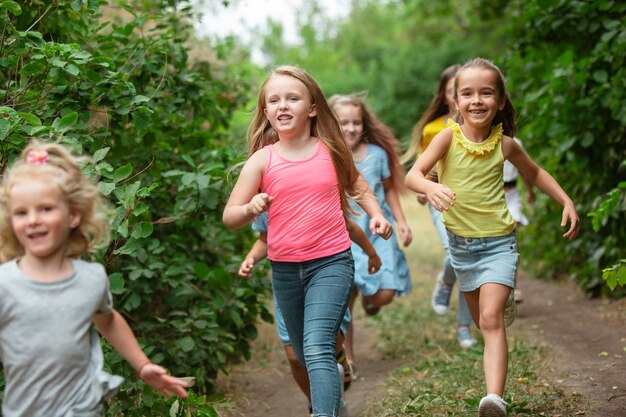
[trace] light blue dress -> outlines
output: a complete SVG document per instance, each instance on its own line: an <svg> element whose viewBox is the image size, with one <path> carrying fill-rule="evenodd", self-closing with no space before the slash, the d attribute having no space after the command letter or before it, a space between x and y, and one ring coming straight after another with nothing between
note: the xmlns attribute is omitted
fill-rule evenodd
<svg viewBox="0 0 626 417"><path fill-rule="evenodd" d="M397 296L407 295L412 289L410 274L404 253L398 246L396 233L388 241L377 235L371 235L369 228L370 218L356 202L350 201L357 214L353 219L365 233L381 259L382 263L381 269L376 273L368 274L368 256L359 246L353 243L351 249L355 264L355 284L358 290L364 295L370 296L382 289L394 289ZM383 181L390 177L388 157L385 151L377 145L368 144L366 156L360 161L356 162L356 166L369 185L381 208L386 219L395 227L391 210L385 198L385 193Z"/></svg>

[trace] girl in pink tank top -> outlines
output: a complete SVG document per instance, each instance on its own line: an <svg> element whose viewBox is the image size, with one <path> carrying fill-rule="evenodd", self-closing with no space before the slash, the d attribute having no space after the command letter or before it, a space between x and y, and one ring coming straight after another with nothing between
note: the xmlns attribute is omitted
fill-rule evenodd
<svg viewBox="0 0 626 417"><path fill-rule="evenodd" d="M357 171L339 125L317 82L304 71L296 67L282 66L272 72L260 89L255 116L248 130L249 154L223 213L223 221L227 228L235 229L246 225L263 212L268 211L268 244L274 292L285 322L291 343L298 359L306 368L310 381L313 416L345 416L347 406L342 396L343 374L338 368L335 353L338 330L345 312L354 278L354 268L344 216L350 213L349 198L355 199L371 218L370 231L386 239L392 235L392 229L366 183Z"/></svg>

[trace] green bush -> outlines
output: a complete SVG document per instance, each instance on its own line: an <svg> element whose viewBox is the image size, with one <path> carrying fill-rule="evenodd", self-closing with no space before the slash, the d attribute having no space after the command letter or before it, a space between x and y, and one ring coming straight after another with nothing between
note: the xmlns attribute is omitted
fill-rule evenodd
<svg viewBox="0 0 626 417"><path fill-rule="evenodd" d="M196 377L195 393L210 393L215 376L230 361L249 356L249 342L256 337L255 325L262 319L271 320L264 302L270 286L265 280L239 282L235 276L241 257L251 242L251 232L228 233L221 225L221 214L228 192L229 169L244 147L244 138L230 138L227 131L234 111L248 102L247 91L255 70L244 55L230 65L189 61L186 43L190 36L189 7L143 4L108 6L95 0L42 2L35 0L20 3L0 1L0 20L4 29L0 41L0 171L17 156L30 136L60 141L85 154L93 155L93 162L84 171L98 181L101 191L110 198L114 211L111 245L95 258L107 267L116 308L126 317L152 360L169 368L175 374ZM107 415L169 415L192 412L203 416L202 397L195 396L184 402L167 401L134 380L134 371L105 345L106 361L112 372L125 376L129 381L111 404ZM214 52L222 56L237 56L231 44L221 44Z"/></svg>

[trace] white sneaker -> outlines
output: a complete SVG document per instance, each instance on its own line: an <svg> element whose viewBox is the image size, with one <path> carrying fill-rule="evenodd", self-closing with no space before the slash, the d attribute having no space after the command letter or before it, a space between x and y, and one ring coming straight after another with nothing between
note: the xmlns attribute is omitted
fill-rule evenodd
<svg viewBox="0 0 626 417"><path fill-rule="evenodd" d="M506 406L508 405L498 394L491 393L481 399L479 405L479 417L506 417Z"/></svg>
<svg viewBox="0 0 626 417"><path fill-rule="evenodd" d="M340 392L340 403L338 413L338 417L348 417L348 405L344 395L344 382L343 384L344 369L342 365L338 363L337 365L338 369L339 380Z"/></svg>
<svg viewBox="0 0 626 417"><path fill-rule="evenodd" d="M509 327L514 321L516 317L516 313L517 307L515 300L515 295L514 297L515 291L511 290L505 306L504 315L504 321L505 327Z"/></svg>
<svg viewBox="0 0 626 417"><path fill-rule="evenodd" d="M447 314L449 310L450 299L452 291L452 287L444 283L443 278L443 273L440 273L437 278L435 287L432 294L431 301L431 306L434 312L438 315L442 316Z"/></svg>

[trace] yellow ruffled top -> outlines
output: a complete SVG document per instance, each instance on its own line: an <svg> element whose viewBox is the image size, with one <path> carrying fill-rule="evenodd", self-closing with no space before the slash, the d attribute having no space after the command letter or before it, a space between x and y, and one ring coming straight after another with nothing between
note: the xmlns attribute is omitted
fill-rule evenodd
<svg viewBox="0 0 626 417"><path fill-rule="evenodd" d="M460 128L459 124L450 118L447 123L447 127L453 130L453 139L463 148L469 153L477 156L486 155L492 152L501 141L503 134L503 129L501 123L492 127L491 131L487 139L479 143L471 141L465 137Z"/></svg>

